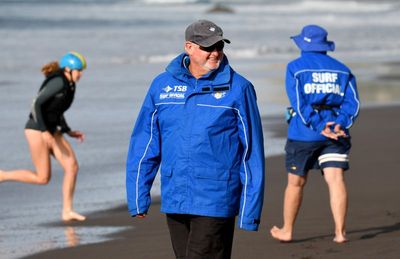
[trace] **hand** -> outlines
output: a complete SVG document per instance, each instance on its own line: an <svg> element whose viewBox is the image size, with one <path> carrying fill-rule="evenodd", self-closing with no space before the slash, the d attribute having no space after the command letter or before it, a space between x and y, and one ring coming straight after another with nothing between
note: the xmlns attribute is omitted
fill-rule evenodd
<svg viewBox="0 0 400 259"><path fill-rule="evenodd" d="M77 138L79 143L82 143L84 141L85 137L84 133L79 131L70 131L67 133L70 137L75 138Z"/></svg>
<svg viewBox="0 0 400 259"><path fill-rule="evenodd" d="M336 124L334 128L334 131L338 137L347 137L347 136L344 130L343 131L340 124Z"/></svg>
<svg viewBox="0 0 400 259"><path fill-rule="evenodd" d="M338 135L336 133L331 131L331 126L335 124L335 122L327 122L324 129L321 132L322 135L328 138L335 139L333 140L338 140ZM339 131L340 129L340 124L339 126ZM336 125L335 128L336 130Z"/></svg>
<svg viewBox="0 0 400 259"><path fill-rule="evenodd" d="M136 217L142 219L144 219L146 216L147 215L143 213L141 214L137 214Z"/></svg>
<svg viewBox="0 0 400 259"><path fill-rule="evenodd" d="M45 143L46 143L48 147L52 147L54 142L55 142L55 140L52 134L48 131L45 131L41 133L42 138Z"/></svg>

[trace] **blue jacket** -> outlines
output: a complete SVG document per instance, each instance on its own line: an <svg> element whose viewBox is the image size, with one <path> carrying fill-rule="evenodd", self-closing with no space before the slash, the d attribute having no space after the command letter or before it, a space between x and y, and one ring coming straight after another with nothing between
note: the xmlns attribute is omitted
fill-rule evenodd
<svg viewBox="0 0 400 259"><path fill-rule="evenodd" d="M126 181L128 208L132 216L147 212L151 203L150 190L158 169L161 163L161 211L165 213L187 214L217 217L231 217L239 214L238 224L241 228L249 230L258 230L263 202L264 182L264 155L262 126L256 102L256 96L252 84L233 70L225 57L216 71L209 73L198 79L194 78L186 67L189 61L187 54L181 54L168 65L165 72L156 77L150 87L136 122L131 138L128 154L126 170Z"/></svg>
<svg viewBox="0 0 400 259"><path fill-rule="evenodd" d="M328 139L320 134L327 122L332 121L339 125L349 134L348 130L352 125L358 114L360 106L355 77L347 67L335 59L321 52L302 52L301 57L289 63L287 67L286 80L286 90L291 105L294 109L295 115L290 121L288 131L288 138L292 140L303 141L322 141ZM324 109L316 109L315 105L325 105Z"/></svg>

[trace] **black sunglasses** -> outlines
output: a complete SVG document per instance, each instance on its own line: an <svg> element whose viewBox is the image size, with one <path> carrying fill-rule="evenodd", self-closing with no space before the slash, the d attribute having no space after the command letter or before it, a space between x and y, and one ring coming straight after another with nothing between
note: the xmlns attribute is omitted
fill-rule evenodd
<svg viewBox="0 0 400 259"><path fill-rule="evenodd" d="M205 47L199 46L199 48L203 51L207 52L211 52L215 50L220 51L222 51L224 47L224 42L222 41L220 41L211 46L207 47Z"/></svg>

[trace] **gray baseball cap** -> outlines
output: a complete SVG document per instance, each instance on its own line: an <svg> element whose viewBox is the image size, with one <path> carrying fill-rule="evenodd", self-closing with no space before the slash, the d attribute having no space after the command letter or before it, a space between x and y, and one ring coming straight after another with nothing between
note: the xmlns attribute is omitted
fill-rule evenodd
<svg viewBox="0 0 400 259"><path fill-rule="evenodd" d="M199 20L187 26L185 33L185 37L186 41L193 42L203 47L209 47L220 41L223 41L230 44L230 40L223 38L223 32L221 28L214 23L208 20Z"/></svg>

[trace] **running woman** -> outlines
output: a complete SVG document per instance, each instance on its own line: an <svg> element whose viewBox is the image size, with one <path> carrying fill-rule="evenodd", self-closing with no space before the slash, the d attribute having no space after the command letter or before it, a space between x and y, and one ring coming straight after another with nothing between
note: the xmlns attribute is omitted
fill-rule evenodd
<svg viewBox="0 0 400 259"><path fill-rule="evenodd" d="M78 170L78 163L74 152L70 144L64 136L64 134L83 142L85 135L80 131L71 130L67 124L63 114L71 105L73 101L75 92L76 84L81 78L83 71L86 67L86 60L82 55L76 52L69 52L61 58L60 62L55 61L47 64L42 67L42 72L46 77L40 88L40 89L32 104L32 109L25 127L25 136L29 145L31 156L35 169L34 171L27 169L22 169L7 171L0 170L0 182L13 181L43 185L49 183L51 176L51 155L61 164L64 171L64 177L62 190L63 196L63 202L62 221L69 221L73 220L82 221L87 218L73 210L73 198Z"/></svg>

